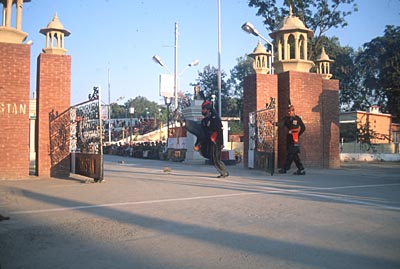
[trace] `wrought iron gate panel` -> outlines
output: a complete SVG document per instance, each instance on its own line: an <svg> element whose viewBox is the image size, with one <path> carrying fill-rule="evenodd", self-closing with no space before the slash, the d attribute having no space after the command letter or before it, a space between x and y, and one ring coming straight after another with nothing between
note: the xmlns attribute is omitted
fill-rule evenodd
<svg viewBox="0 0 400 269"><path fill-rule="evenodd" d="M101 106L100 91L98 87L93 87L93 93L89 95L89 100L80 104L71 107L69 115L70 115L70 137L70 150L74 153L73 156L74 160L73 167L75 173L94 178L96 182L102 182L104 173L103 160L103 126L101 114Z"/></svg>
<svg viewBox="0 0 400 269"><path fill-rule="evenodd" d="M58 167L63 169L53 169L56 171L69 172L70 168L70 155L72 152L72 172L92 177L97 181L103 180L103 152L102 147L103 127L102 129L100 94L98 87L93 87L93 93L89 95L89 100L71 107L62 113L54 112L49 113L50 152L51 166L53 168Z"/></svg>
<svg viewBox="0 0 400 269"><path fill-rule="evenodd" d="M70 138L69 127L70 120L68 110L60 114L56 112L52 111L49 115L49 119L50 155L51 171L50 172L51 176L67 176L69 173L70 159L69 157L70 153L69 142Z"/></svg>
<svg viewBox="0 0 400 269"><path fill-rule="evenodd" d="M80 104L74 106L70 108L70 114L71 126L70 124L71 137L70 148L71 152L90 153L96 154L100 154L101 147L102 141L102 130L100 114L100 104L98 94L98 90L94 89L94 93L89 100Z"/></svg>
<svg viewBox="0 0 400 269"><path fill-rule="evenodd" d="M249 113L249 160L253 157L253 168L263 170L269 171L273 176L275 167L275 150L276 128L275 124L276 120L276 111L275 98L270 98L270 103L266 105L266 109L260 110L253 112Z"/></svg>

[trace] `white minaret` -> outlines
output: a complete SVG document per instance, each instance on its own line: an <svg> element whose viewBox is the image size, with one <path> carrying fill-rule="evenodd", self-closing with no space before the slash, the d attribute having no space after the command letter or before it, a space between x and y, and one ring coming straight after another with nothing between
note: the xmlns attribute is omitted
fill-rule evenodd
<svg viewBox="0 0 400 269"><path fill-rule="evenodd" d="M3 16L0 27L0 42L7 43L11 43L20 44L24 42L27 38L28 34L22 31L22 10L24 2L30 2L30 0L1 0L0 2L3 6L2 12ZM12 27L13 23L13 19L15 19L15 27ZM13 10L17 10L14 18ZM17 6L14 8L13 6Z"/></svg>
<svg viewBox="0 0 400 269"><path fill-rule="evenodd" d="M64 47L64 41L65 37L70 35L70 32L64 28L62 24L59 20L57 13L53 16L53 20L47 25L47 28L42 28L39 32L46 36L46 45L44 49L43 50L44 53L52 54L65 55L67 50Z"/></svg>

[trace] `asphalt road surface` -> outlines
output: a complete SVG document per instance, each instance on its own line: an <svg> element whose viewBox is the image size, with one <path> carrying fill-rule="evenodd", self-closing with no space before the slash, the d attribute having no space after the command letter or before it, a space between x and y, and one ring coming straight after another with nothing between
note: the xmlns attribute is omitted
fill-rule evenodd
<svg viewBox="0 0 400 269"><path fill-rule="evenodd" d="M239 166L229 166L231 177L220 179L216 178L217 172L212 166L147 160L105 155L105 183L96 183L74 174L68 179L35 178L23 180L0 180L0 214L11 218L0 222L0 269L23 268L164 268L224 268L228 269L241 268L303 268L400 269L400 163L377 163L369 164L347 163L340 169L307 169L307 176L297 176L290 174L269 176L266 172L245 169Z"/></svg>

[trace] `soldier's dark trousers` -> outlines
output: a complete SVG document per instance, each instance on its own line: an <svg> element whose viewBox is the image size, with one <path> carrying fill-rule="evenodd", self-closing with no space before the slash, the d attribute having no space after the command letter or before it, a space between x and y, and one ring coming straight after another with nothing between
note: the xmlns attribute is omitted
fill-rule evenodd
<svg viewBox="0 0 400 269"><path fill-rule="evenodd" d="M291 145L293 146L289 146L288 151L287 158L285 164L285 171L290 170L291 165L293 162L294 161L296 166L298 169L299 170L304 170L304 168L303 164L302 164L298 154L299 154L300 150L298 146L297 146Z"/></svg>
<svg viewBox="0 0 400 269"><path fill-rule="evenodd" d="M212 142L210 146L211 148L211 154L210 159L219 173L223 176L228 176L229 174L227 171L225 164L221 161L221 149L219 145L213 143Z"/></svg>

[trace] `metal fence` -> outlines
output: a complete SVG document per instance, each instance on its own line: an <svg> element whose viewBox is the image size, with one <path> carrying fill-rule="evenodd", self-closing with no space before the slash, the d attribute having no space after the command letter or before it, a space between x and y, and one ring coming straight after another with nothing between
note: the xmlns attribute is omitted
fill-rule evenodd
<svg viewBox="0 0 400 269"><path fill-rule="evenodd" d="M267 103L265 109L256 111L249 113L249 150L248 154L249 166L251 168L268 171L273 175L275 168L275 158L276 136L276 107L275 98L270 98L270 104Z"/></svg>

